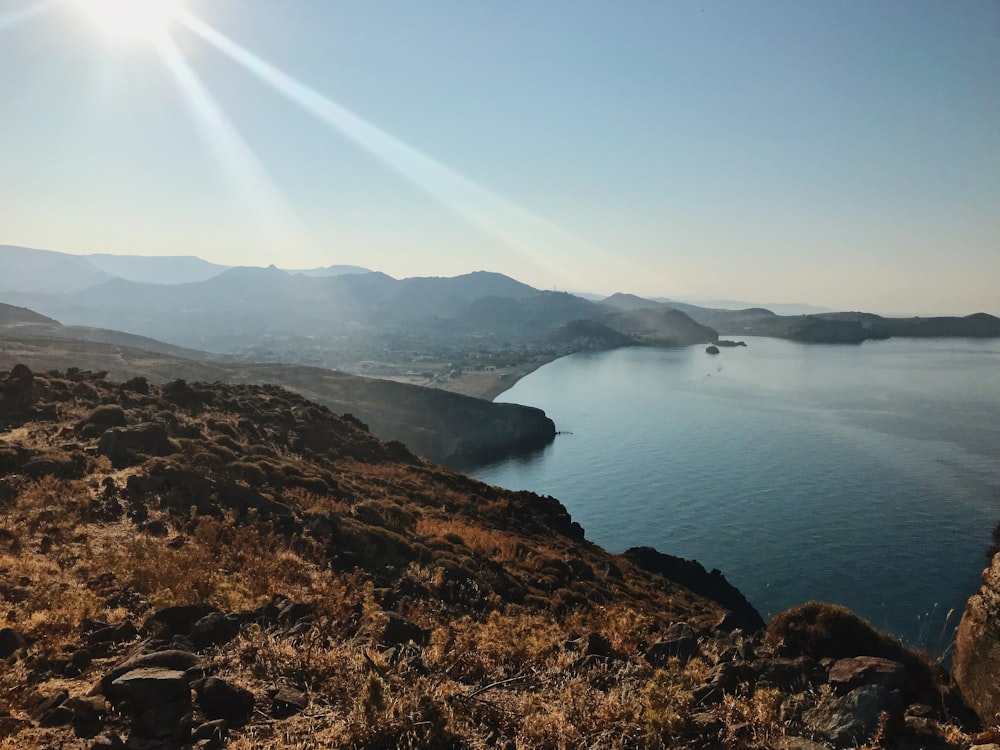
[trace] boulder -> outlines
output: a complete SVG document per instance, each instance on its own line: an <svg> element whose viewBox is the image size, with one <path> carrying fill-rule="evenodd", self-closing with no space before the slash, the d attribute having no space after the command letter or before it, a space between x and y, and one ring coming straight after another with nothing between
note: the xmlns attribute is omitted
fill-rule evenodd
<svg viewBox="0 0 1000 750"><path fill-rule="evenodd" d="M162 636L183 635L190 635L197 623L212 614L223 614L215 607L202 603L196 604L172 606L158 611L148 618L144 625L144 629Z"/></svg>
<svg viewBox="0 0 1000 750"><path fill-rule="evenodd" d="M86 438L99 437L105 430L115 427L123 427L127 424L124 409L118 404L106 404L98 407L93 410L75 426L80 436Z"/></svg>
<svg viewBox="0 0 1000 750"><path fill-rule="evenodd" d="M142 668L153 667L184 672L186 673L202 667L203 663L199 657L192 653L185 651L171 649L136 656L125 660L119 664L101 680L98 690L105 696L111 696L113 682L121 676L131 671Z"/></svg>
<svg viewBox="0 0 1000 750"><path fill-rule="evenodd" d="M34 375L28 367L22 364L17 364L7 375L0 387L0 416L25 416L30 413L34 402Z"/></svg>
<svg viewBox="0 0 1000 750"><path fill-rule="evenodd" d="M718 347L714 345L709 345L705 350L708 354L713 355L717 355L721 352Z"/></svg>
<svg viewBox="0 0 1000 750"><path fill-rule="evenodd" d="M190 632L190 638L196 649L200 650L213 646L220 646L230 642L238 635L240 627L240 619L237 615L227 614L217 611L208 614L197 621Z"/></svg>
<svg viewBox="0 0 1000 750"><path fill-rule="evenodd" d="M877 730L882 712L898 710L900 701L898 693L888 691L876 685L864 685L843 696L824 695L816 706L803 714L803 721L810 730L837 748L855 747L868 741Z"/></svg>
<svg viewBox="0 0 1000 750"><path fill-rule="evenodd" d="M5 659L26 648L26 643L22 635L17 631L8 627L0 629L0 659Z"/></svg>
<svg viewBox="0 0 1000 750"><path fill-rule="evenodd" d="M160 424L153 422L147 422L130 427L116 427L108 430L101 435L97 450L98 454L108 457L115 468L124 468L134 463L140 455L161 456L172 454L173 450L165 428Z"/></svg>
<svg viewBox="0 0 1000 750"><path fill-rule="evenodd" d="M146 710L165 704L185 700L190 701L190 691L185 672L157 667L141 667L125 673L112 681L110 698L114 704L126 702L135 709Z"/></svg>
<svg viewBox="0 0 1000 750"><path fill-rule="evenodd" d="M255 704L255 698L250 691L240 687L233 686L218 677L209 677L197 685L198 705L205 717L211 720L223 720L232 726L240 727L247 723L252 716Z"/></svg>
<svg viewBox="0 0 1000 750"><path fill-rule="evenodd" d="M876 685L887 690L901 690L905 688L907 680L907 671L904 665L894 661L876 657L861 656L838 660L833 664L829 673L829 682L837 694L844 695L863 685Z"/></svg>
<svg viewBox="0 0 1000 750"><path fill-rule="evenodd" d="M993 555L990 566L983 573L980 590L969 599L957 631L953 659L953 675L967 703L987 726L994 725L1000 721L1000 683L997 678L1000 673L1000 553Z"/></svg>

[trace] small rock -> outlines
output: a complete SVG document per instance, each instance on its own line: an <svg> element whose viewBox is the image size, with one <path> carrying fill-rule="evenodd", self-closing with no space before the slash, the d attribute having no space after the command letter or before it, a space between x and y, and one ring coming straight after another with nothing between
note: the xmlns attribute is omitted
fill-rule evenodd
<svg viewBox="0 0 1000 750"><path fill-rule="evenodd" d="M381 642L386 645L401 645L411 641L420 645L426 643L427 635L426 631L414 623L395 613L387 613L388 621L382 635Z"/></svg>
<svg viewBox="0 0 1000 750"><path fill-rule="evenodd" d="M193 716L192 715L190 697L157 705L133 714L129 747L133 745L136 738L162 740L189 741Z"/></svg>
<svg viewBox="0 0 1000 750"><path fill-rule="evenodd" d="M193 604L168 607L157 612L148 619L144 625L145 630L164 636L179 635L189 635L198 621L213 613L220 612L217 608L207 604Z"/></svg>
<svg viewBox="0 0 1000 750"><path fill-rule="evenodd" d="M199 650L212 646L220 646L230 642L238 635L240 627L240 618L235 615L228 615L216 610L198 620L192 628L190 637L195 648Z"/></svg>
<svg viewBox="0 0 1000 750"><path fill-rule="evenodd" d="M287 687L283 687L276 692L272 699L272 714L275 718L282 719L304 710L308 704L308 698L305 693Z"/></svg>
<svg viewBox="0 0 1000 750"><path fill-rule="evenodd" d="M184 672L156 667L144 667L129 671L112 681L112 694L108 697L115 703L126 702L136 709L147 710L169 703L186 700L190 702L190 689Z"/></svg>
<svg viewBox="0 0 1000 750"><path fill-rule="evenodd" d="M195 728L192 733L191 738L192 742L198 742L204 740L208 740L220 745L224 743L228 735L228 722L223 719L218 719L212 721L206 722Z"/></svg>
<svg viewBox="0 0 1000 750"><path fill-rule="evenodd" d="M102 729L107 710L107 705L103 698L97 697L79 697L68 700L65 705L72 710L73 716L72 723L75 735L82 738L91 738L96 736Z"/></svg>
<svg viewBox="0 0 1000 750"><path fill-rule="evenodd" d="M22 635L17 631L8 627L0 629L0 659L5 659L26 648L26 643Z"/></svg>
<svg viewBox="0 0 1000 750"><path fill-rule="evenodd" d="M48 728L66 726L72 722L74 716L72 710L65 705L61 705L54 708L43 715L39 720L39 727Z"/></svg>
<svg viewBox="0 0 1000 750"><path fill-rule="evenodd" d="M195 687L198 697L198 705L204 715L211 720L223 719L231 725L239 727L247 723L252 715L255 704L255 698L251 692L243 688L233 686L218 677L209 677Z"/></svg>
<svg viewBox="0 0 1000 750"><path fill-rule="evenodd" d="M61 690L51 696L47 697L38 696L29 706L28 712L32 719L40 722L44 716L57 707L63 704L69 696L67 690Z"/></svg>

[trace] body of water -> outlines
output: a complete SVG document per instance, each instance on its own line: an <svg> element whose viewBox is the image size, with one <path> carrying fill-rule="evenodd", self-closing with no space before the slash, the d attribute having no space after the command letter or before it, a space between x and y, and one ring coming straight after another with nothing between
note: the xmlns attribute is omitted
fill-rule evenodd
<svg viewBox="0 0 1000 750"><path fill-rule="evenodd" d="M875 624L935 651L949 642L968 596L976 590L993 528L1000 519L1000 341L891 339L855 346L798 344L777 339L747 338L748 348L725 349L716 357L697 347L675 349L631 348L565 357L535 371L497 399L544 408L562 434L543 452L481 468L471 473L487 483L553 495L563 502L591 540L613 551L644 544L721 569L766 617L811 598L845 604Z"/></svg>

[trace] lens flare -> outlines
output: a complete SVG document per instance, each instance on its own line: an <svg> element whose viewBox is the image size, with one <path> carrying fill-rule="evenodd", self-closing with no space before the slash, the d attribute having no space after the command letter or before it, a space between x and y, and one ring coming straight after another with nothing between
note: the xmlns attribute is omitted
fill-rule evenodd
<svg viewBox="0 0 1000 750"><path fill-rule="evenodd" d="M125 44L146 44L153 43L164 36L186 11L183 0L74 0L79 8L101 34L115 42Z"/></svg>

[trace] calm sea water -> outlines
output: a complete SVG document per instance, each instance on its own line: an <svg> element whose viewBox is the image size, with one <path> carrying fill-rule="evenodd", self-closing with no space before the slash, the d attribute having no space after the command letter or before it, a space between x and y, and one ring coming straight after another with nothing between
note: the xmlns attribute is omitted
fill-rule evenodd
<svg viewBox="0 0 1000 750"><path fill-rule="evenodd" d="M725 349L715 358L699 347L676 349L631 348L565 357L535 371L497 399L541 407L563 432L543 452L477 469L473 474L488 483L556 496L585 528L590 539L613 551L644 544L721 569L766 617L811 598L845 604L878 626L935 651L949 642L968 596L976 590L993 527L1000 521L1000 341L896 339L853 346L802 345L774 339L747 338L748 348Z"/></svg>

